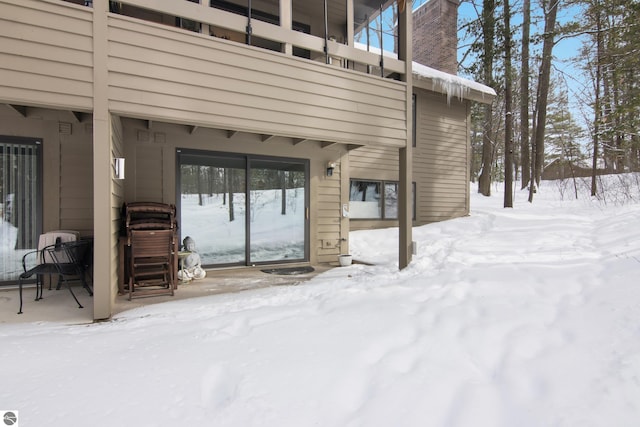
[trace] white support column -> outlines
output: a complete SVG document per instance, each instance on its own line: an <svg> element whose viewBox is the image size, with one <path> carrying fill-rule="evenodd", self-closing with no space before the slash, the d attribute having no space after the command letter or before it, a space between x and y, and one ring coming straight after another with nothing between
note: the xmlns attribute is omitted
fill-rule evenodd
<svg viewBox="0 0 640 427"><path fill-rule="evenodd" d="M284 29L292 30L292 16L292 0L280 0L280 26ZM283 46L283 52L288 55L293 55L293 50L291 43L285 43Z"/></svg>
<svg viewBox="0 0 640 427"><path fill-rule="evenodd" d="M412 112L413 106L412 97L413 93L412 74L412 0L398 2L399 6L398 32L399 36L398 45L399 50L398 57L405 62L405 73L402 80L406 83L406 97L405 101L406 119L406 141L405 146L399 150L399 201L398 205L399 229L399 268L403 269L409 265L412 259L412 223L413 219L412 198L412 170L413 116Z"/></svg>

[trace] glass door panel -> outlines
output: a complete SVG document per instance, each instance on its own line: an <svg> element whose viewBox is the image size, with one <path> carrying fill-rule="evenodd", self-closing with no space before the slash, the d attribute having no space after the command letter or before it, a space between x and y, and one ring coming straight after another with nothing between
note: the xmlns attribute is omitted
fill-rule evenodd
<svg viewBox="0 0 640 427"><path fill-rule="evenodd" d="M246 249L245 215L246 207L246 163L245 159L205 155L188 154L180 156L180 233L183 239L188 235L195 240L196 248L201 257L203 265L213 265L246 263Z"/></svg>
<svg viewBox="0 0 640 427"><path fill-rule="evenodd" d="M256 263L301 260L306 259L306 251L305 238L306 234L307 180L306 163L282 160L260 159L251 159L249 170L249 198L250 214L248 227L250 231L250 263Z"/></svg>
<svg viewBox="0 0 640 427"><path fill-rule="evenodd" d="M193 239L204 266L264 263L290 261L308 260L308 229L307 220L308 198L308 162L304 160L293 160L277 158L259 158L240 154L230 155L181 150L178 154L179 170L179 195L180 231L183 240L187 235Z"/></svg>
<svg viewBox="0 0 640 427"><path fill-rule="evenodd" d="M24 254L37 248L40 222L40 205L39 198L40 190L39 145L34 141L26 141L0 137L0 250L2 261L0 261L0 282L14 282L23 271L21 261Z"/></svg>

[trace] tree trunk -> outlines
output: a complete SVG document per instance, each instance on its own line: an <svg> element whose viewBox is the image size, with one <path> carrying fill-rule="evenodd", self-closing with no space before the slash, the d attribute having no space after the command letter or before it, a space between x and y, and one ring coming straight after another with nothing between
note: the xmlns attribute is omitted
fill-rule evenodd
<svg viewBox="0 0 640 427"><path fill-rule="evenodd" d="M545 15L545 25L542 58L538 86L538 97L536 103L536 109L537 115L535 135L535 183L539 184L542 174L544 159L544 144L548 96L550 85L550 76L556 19L558 7L558 0L551 0L550 8Z"/></svg>
<svg viewBox="0 0 640 427"><path fill-rule="evenodd" d="M524 189L529 183L531 173L530 168L529 131L530 120L529 119L529 104L530 100L529 95L529 55L530 33L530 18L531 20L530 0L523 0L523 16L522 39L521 78L520 79L520 105L521 137L520 141L521 157L521 166L522 170L521 177L521 189Z"/></svg>
<svg viewBox="0 0 640 427"><path fill-rule="evenodd" d="M511 36L509 0L504 0L504 38L505 60L505 154L505 168L504 172L505 176L504 191L504 208L513 207L513 139L512 90L512 74L511 51Z"/></svg>
<svg viewBox="0 0 640 427"><path fill-rule="evenodd" d="M234 206L233 189L234 188L233 181L234 175L232 169L228 169L227 176L228 183L227 181L228 197L229 221L232 222L235 220Z"/></svg>
<svg viewBox="0 0 640 427"><path fill-rule="evenodd" d="M594 107L594 124L593 147L592 171L591 182L591 197L596 196L597 192L597 164L601 114L600 95L602 75L602 69L603 51L601 13L599 9L596 12L596 47L597 51L596 56L595 96Z"/></svg>
<svg viewBox="0 0 640 427"><path fill-rule="evenodd" d="M482 60L483 64L484 84L493 88L493 61L495 38L494 0L483 0L482 22L483 32L483 53ZM493 145L491 139L493 110L491 103L484 106L484 123L482 153L482 170L479 179L478 192L486 196L490 196L491 192L491 180L493 156Z"/></svg>
<svg viewBox="0 0 640 427"><path fill-rule="evenodd" d="M201 173L201 166L197 166L197 182L198 200L198 204L199 206L203 206L204 202L203 201L203 188Z"/></svg>
<svg viewBox="0 0 640 427"><path fill-rule="evenodd" d="M282 215L286 215L286 204L287 200L286 191L286 185L285 172L283 171L279 171L281 184L281 213Z"/></svg>

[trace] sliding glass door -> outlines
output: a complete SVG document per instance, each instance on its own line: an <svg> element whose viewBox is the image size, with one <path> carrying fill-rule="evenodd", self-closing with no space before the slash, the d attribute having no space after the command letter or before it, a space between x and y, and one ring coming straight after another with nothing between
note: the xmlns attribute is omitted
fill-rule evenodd
<svg viewBox="0 0 640 427"><path fill-rule="evenodd" d="M251 159L249 171L249 194L250 218L249 224L250 236L250 262L269 262L305 259L306 199L306 186L307 180L305 163L289 162L282 160L260 159Z"/></svg>
<svg viewBox="0 0 640 427"><path fill-rule="evenodd" d="M178 150L180 231L182 238L189 236L193 238L204 265L212 266L300 261L308 259L307 239L308 177L308 162L304 160L223 154L186 150Z"/></svg>
<svg viewBox="0 0 640 427"><path fill-rule="evenodd" d="M25 138L5 137L0 136L0 250L2 257L0 264L0 282L12 282L17 280L22 271L21 261L24 254L29 251L36 249L40 226L41 211L40 206L41 183L40 162L40 147L39 142Z"/></svg>

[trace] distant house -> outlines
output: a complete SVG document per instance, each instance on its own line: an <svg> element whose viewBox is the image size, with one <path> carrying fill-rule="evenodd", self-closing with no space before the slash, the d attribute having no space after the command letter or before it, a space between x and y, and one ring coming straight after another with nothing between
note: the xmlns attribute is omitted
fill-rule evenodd
<svg viewBox="0 0 640 427"><path fill-rule="evenodd" d="M555 159L544 167L541 178L544 180L557 180L591 176L593 169L587 164L581 161L573 162L565 159L561 159ZM599 175L606 172L598 170L597 174Z"/></svg>
<svg viewBox="0 0 640 427"><path fill-rule="evenodd" d="M349 230L398 225L401 235L400 266L410 261L411 226L469 214L469 103L491 101L496 94L485 86L406 60L411 54L381 59L379 54L358 49L353 40L366 18L377 15L380 4L369 0L328 0L324 3L304 0L265 0L248 9L246 1L73 0L0 0L0 56L0 138L2 200L12 195L10 233L3 234L0 281L16 281L23 251L35 247L39 233L54 230L75 230L94 239L94 318L109 318L119 289L121 208L124 202L151 201L176 205L181 238L193 236L208 268L265 264L335 262L338 254L348 251ZM410 17L401 12L398 26L400 52L411 52ZM431 0L444 2L440 12L457 5L446 0Z"/></svg>

